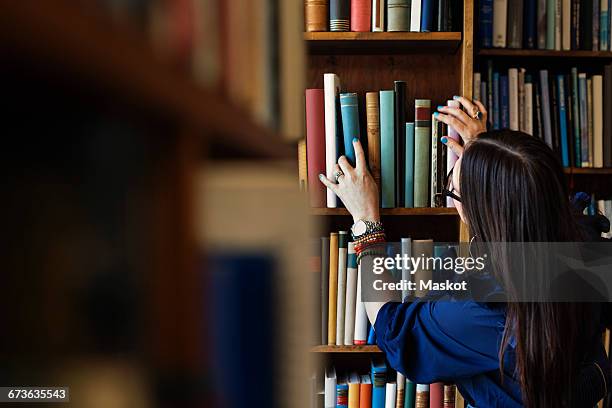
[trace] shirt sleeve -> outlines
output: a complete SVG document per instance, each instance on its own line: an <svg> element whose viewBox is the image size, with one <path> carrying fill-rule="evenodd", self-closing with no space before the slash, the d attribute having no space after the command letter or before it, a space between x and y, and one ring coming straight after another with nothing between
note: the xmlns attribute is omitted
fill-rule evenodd
<svg viewBox="0 0 612 408"><path fill-rule="evenodd" d="M443 301L418 301L411 303L403 303L389 302L382 307L377 316L374 326L378 345L385 353L390 366L417 383L429 383L473 376L477 374L499 369L498 351L502 336L505 319L503 311L492 309L472 301Z"/></svg>

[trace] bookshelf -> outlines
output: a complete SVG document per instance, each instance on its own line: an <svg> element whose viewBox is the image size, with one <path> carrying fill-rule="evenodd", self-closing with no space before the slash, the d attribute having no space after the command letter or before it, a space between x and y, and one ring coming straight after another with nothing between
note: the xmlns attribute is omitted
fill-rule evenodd
<svg viewBox="0 0 612 408"><path fill-rule="evenodd" d="M376 345L365 345L343 346L319 345L321 346L315 346L311 348L311 352L316 353L383 353Z"/></svg>
<svg viewBox="0 0 612 408"><path fill-rule="evenodd" d="M485 57L497 57L520 58L566 58L586 60L587 59L594 59L607 60L612 59L612 52L608 51L595 51L579 50L563 51L531 49L517 49L496 48L492 49L482 49L478 50L478 56Z"/></svg>
<svg viewBox="0 0 612 408"><path fill-rule="evenodd" d="M458 215L457 210L453 208L392 208L388 209L381 209L380 212L382 216L434 216L445 215L454 216ZM345 208L311 208L310 212L311 215L330 216L351 216Z"/></svg>

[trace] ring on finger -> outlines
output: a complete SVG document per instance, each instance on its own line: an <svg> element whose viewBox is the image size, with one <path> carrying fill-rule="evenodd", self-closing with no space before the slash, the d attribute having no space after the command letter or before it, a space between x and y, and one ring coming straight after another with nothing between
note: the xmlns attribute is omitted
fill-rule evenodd
<svg viewBox="0 0 612 408"><path fill-rule="evenodd" d="M334 176L336 184L340 183L339 182L340 177L345 175L344 174L342 171L338 171L334 173Z"/></svg>
<svg viewBox="0 0 612 408"><path fill-rule="evenodd" d="M482 112L480 110L476 110L472 117L473 119L480 120L482 119Z"/></svg>

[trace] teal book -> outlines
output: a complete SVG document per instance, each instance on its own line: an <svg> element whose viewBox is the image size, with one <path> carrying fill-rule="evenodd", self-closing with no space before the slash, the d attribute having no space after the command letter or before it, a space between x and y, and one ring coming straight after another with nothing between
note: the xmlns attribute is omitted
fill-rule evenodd
<svg viewBox="0 0 612 408"><path fill-rule="evenodd" d="M556 7L556 0L547 0L546 20L546 49L551 50L555 50L555 29Z"/></svg>
<svg viewBox="0 0 612 408"><path fill-rule="evenodd" d="M416 384L410 380L406 378L405 391L404 408L415 408L416 388Z"/></svg>
<svg viewBox="0 0 612 408"><path fill-rule="evenodd" d="M358 98L356 93L342 93L340 96L340 103L342 122L344 141L344 153L351 165L355 167L355 154L352 140L355 138L360 138L359 114L358 107Z"/></svg>
<svg viewBox="0 0 612 408"><path fill-rule="evenodd" d="M431 142L431 101L426 99L417 99L415 101L414 162L414 207L429 207L429 164L431 160L430 150Z"/></svg>
<svg viewBox="0 0 612 408"><path fill-rule="evenodd" d="M384 358L377 358L376 360L372 360L371 365L372 389L372 408L385 408L386 381L387 373L387 369Z"/></svg>
<svg viewBox="0 0 612 408"><path fill-rule="evenodd" d="M579 100L578 85L578 73L577 68L571 68L571 98L572 104L571 108L572 112L572 119L574 142L574 167L582 167L581 152L580 122Z"/></svg>
<svg viewBox="0 0 612 408"><path fill-rule="evenodd" d="M395 139L394 134L395 124L394 119L395 113L394 104L395 94L393 90L384 90L380 92L380 124L381 168L381 180L382 200L381 204L382 208L394 208L396 203L395 196Z"/></svg>
<svg viewBox="0 0 612 408"><path fill-rule="evenodd" d="M406 141L405 145L405 207L410 208L414 207L414 137L415 123L406 123L405 128Z"/></svg>

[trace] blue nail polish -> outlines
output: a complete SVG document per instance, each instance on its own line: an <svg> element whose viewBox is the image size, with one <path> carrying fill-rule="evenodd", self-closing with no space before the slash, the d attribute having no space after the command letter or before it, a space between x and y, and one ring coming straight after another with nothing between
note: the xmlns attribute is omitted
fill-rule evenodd
<svg viewBox="0 0 612 408"><path fill-rule="evenodd" d="M318 175L319 179L323 179L324 177L324 175L323 174L319 174L319 177Z"/></svg>
<svg viewBox="0 0 612 408"><path fill-rule="evenodd" d="M448 140L447 137L442 137L441 140L442 143L445 144L449 141Z"/></svg>
<svg viewBox="0 0 612 408"><path fill-rule="evenodd" d="M438 117L439 116L439 112L435 112L434 115L434 117Z"/></svg>
<svg viewBox="0 0 612 408"><path fill-rule="evenodd" d="M437 109L440 110L446 107L444 106L438 106Z"/></svg>
<svg viewBox="0 0 612 408"><path fill-rule="evenodd" d="M459 96L455 95L456 96L453 96L454 101L455 100L459 99Z"/></svg>
<svg viewBox="0 0 612 408"><path fill-rule="evenodd" d="M357 143L359 139L355 137L354 139L353 137L353 141L352 139L353 143Z"/></svg>

